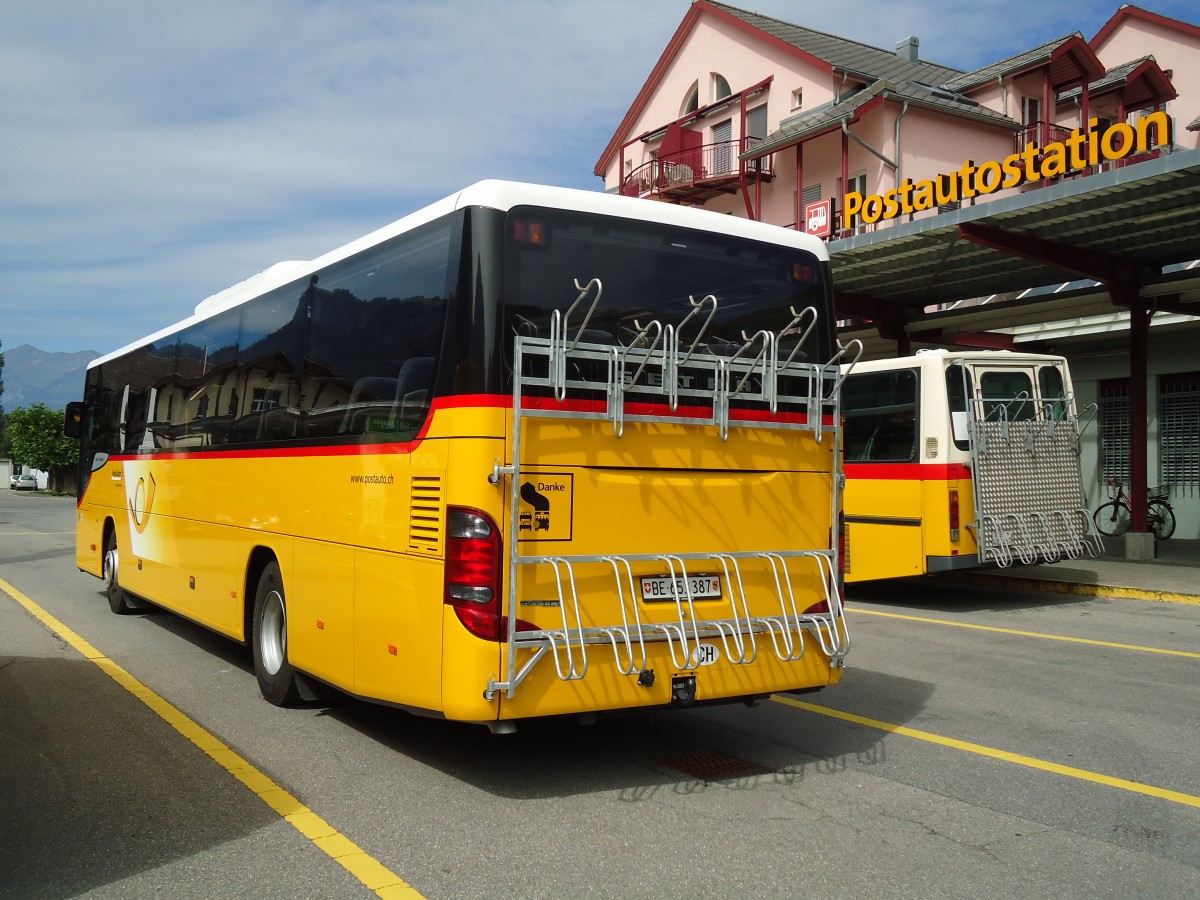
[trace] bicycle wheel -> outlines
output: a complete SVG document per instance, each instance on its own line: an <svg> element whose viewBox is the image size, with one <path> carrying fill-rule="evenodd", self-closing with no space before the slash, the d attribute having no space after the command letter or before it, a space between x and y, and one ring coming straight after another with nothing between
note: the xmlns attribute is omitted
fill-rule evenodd
<svg viewBox="0 0 1200 900"><path fill-rule="evenodd" d="M1176 528L1176 521L1171 507L1163 501L1157 500L1150 500L1147 506L1148 524L1156 539L1163 540L1170 538Z"/></svg>
<svg viewBox="0 0 1200 900"><path fill-rule="evenodd" d="M1096 510L1093 517L1097 529L1103 536L1119 536L1128 531L1131 523L1130 511L1126 506L1114 500L1101 505Z"/></svg>

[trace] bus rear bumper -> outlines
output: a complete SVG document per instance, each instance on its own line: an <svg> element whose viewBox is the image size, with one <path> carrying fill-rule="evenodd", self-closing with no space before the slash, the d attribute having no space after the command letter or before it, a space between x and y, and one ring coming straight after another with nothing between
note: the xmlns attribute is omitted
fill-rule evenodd
<svg viewBox="0 0 1200 900"><path fill-rule="evenodd" d="M943 556L926 556L927 573L932 574L969 569L979 568L980 564L977 554L964 554L966 555Z"/></svg>

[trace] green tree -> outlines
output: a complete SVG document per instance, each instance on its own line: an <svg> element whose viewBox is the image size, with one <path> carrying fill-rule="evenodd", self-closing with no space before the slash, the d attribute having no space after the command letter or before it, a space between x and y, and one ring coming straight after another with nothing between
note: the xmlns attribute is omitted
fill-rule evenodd
<svg viewBox="0 0 1200 900"><path fill-rule="evenodd" d="M73 489L79 453L78 441L63 435L64 413L50 409L40 402L28 408L17 408L7 415L7 430L11 440L13 460L21 465L48 472L50 480L49 488L57 493Z"/></svg>

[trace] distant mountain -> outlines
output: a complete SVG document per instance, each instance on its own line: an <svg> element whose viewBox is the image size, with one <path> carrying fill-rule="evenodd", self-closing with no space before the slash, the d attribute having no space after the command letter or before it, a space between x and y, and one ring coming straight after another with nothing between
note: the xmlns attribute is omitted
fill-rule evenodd
<svg viewBox="0 0 1200 900"><path fill-rule="evenodd" d="M0 374L4 389L0 397L0 404L7 411L41 402L50 408L62 410L69 401L82 399L84 379L87 364L101 354L93 351L63 352L45 352L26 344L14 348L0 347L4 357L4 366Z"/></svg>

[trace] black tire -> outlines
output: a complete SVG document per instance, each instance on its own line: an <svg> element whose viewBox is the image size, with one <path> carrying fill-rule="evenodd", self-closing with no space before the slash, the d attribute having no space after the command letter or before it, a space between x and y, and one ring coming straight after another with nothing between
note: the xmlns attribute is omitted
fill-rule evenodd
<svg viewBox="0 0 1200 900"><path fill-rule="evenodd" d="M259 579L255 595L252 625L252 650L254 667L261 693L272 705L285 706L295 704L300 698L295 672L287 658L287 615L284 589L280 569L277 563L273 561L267 565Z"/></svg>
<svg viewBox="0 0 1200 900"><path fill-rule="evenodd" d="M119 560L120 556L115 532L110 530L105 540L102 562L102 576L105 583L105 591L112 612L121 615L127 615L145 609L142 604L120 585L119 576L120 569Z"/></svg>
<svg viewBox="0 0 1200 900"><path fill-rule="evenodd" d="M1175 531L1176 520L1172 510L1165 502L1158 500L1150 500L1147 507L1149 527L1157 540L1165 540L1170 538Z"/></svg>
<svg viewBox="0 0 1200 900"><path fill-rule="evenodd" d="M1103 536L1118 536L1128 532L1131 522L1131 516L1128 508L1116 501L1110 501L1096 508L1093 518L1097 529Z"/></svg>

